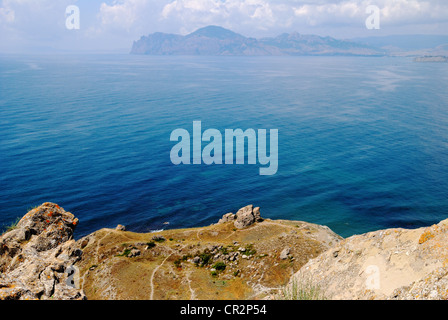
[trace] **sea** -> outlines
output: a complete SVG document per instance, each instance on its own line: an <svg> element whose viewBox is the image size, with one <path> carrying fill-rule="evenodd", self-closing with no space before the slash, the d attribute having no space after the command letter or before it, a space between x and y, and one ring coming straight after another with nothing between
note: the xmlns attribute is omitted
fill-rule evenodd
<svg viewBox="0 0 448 320"><path fill-rule="evenodd" d="M343 237L386 228L416 228L437 223L448 216L448 63L417 63L408 57L234 57L174 56L41 54L37 55L0 55L0 227L9 225L32 208L46 202L55 202L80 219L74 238L79 238L101 228L114 228L119 223L136 232L149 232L165 229L205 226L217 222L222 215L250 204L260 207L263 218L298 220L325 225ZM194 121L201 121L202 130L215 129L223 133L228 129L278 129L278 171L272 175L260 175L260 164L173 164L169 154L176 142L170 140L171 132L180 128L192 133Z"/></svg>

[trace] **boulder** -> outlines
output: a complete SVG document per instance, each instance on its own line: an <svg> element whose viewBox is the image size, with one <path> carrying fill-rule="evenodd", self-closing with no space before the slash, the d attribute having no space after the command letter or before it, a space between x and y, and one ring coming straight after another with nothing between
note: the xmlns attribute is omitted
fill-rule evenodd
<svg viewBox="0 0 448 320"><path fill-rule="evenodd" d="M73 214L67 212L56 204L47 202L27 213L18 223L14 229L0 236L0 299L85 299L84 293L72 283L72 278L79 277L79 274L69 274L65 272L71 267L75 269L74 264L81 259L82 252L77 246L73 238L73 232L79 221Z"/></svg>
<svg viewBox="0 0 448 320"><path fill-rule="evenodd" d="M236 215L232 213L226 213L228 214L224 214L222 217L218 222L218 224L220 224L225 223L230 221L234 221L236 217Z"/></svg>
<svg viewBox="0 0 448 320"><path fill-rule="evenodd" d="M116 228L114 228L118 231L126 231L126 227L124 225L118 224Z"/></svg>
<svg viewBox="0 0 448 320"><path fill-rule="evenodd" d="M128 257L136 257L140 255L141 253L141 251L137 249L133 248L128 255Z"/></svg>
<svg viewBox="0 0 448 320"><path fill-rule="evenodd" d="M288 259L290 252L290 248L286 248L282 250L282 253L281 251L279 258L280 256L280 259L284 260Z"/></svg>
<svg viewBox="0 0 448 320"><path fill-rule="evenodd" d="M252 204L242 208L238 210L236 214L236 218L234 222L234 226L238 229L242 229L246 228L250 226L256 222L260 222L263 221L260 214L260 208L258 207L254 208Z"/></svg>
<svg viewBox="0 0 448 320"><path fill-rule="evenodd" d="M253 207L253 205L249 205L238 210L237 214L229 213L225 213L222 217L218 222L218 224L221 224L229 222L234 222L234 226L239 229L247 228L248 227L256 222L260 222L263 221L260 214L260 207Z"/></svg>

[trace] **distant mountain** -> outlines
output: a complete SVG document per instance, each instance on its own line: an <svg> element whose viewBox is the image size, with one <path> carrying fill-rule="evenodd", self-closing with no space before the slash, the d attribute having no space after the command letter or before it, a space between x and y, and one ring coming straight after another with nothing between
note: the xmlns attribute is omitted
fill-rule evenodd
<svg viewBox="0 0 448 320"><path fill-rule="evenodd" d="M448 55L448 36L444 35L392 35L388 36L382 36L358 38L352 39L353 41L386 51L388 55L402 56L429 55Z"/></svg>
<svg viewBox="0 0 448 320"><path fill-rule="evenodd" d="M347 40L340 40L330 37L323 37L315 35L304 35L297 33L293 33L289 34L285 33L273 38L263 38L258 41L264 45L274 47L281 51L282 54L291 55L364 55L368 56L377 55L384 55L385 51L378 50L371 46Z"/></svg>
<svg viewBox="0 0 448 320"><path fill-rule="evenodd" d="M448 44L448 36L444 35L391 35L389 36L379 36L373 37L356 38L352 39L353 41L369 45L380 48L383 47L395 47L407 51L427 49L434 48L438 46Z"/></svg>
<svg viewBox="0 0 448 320"><path fill-rule="evenodd" d="M368 45L346 40L339 40L329 37L322 37L314 35L302 35L297 33L287 34L286 33L273 38L264 38L260 39L250 38L244 36L227 29L217 26L209 26L200 29L186 36L162 33L154 33L147 36L143 36L140 40L134 41L131 53L135 54L158 55L232 55L247 56L252 55L256 56L275 55L364 55L368 56L377 55L383 55L384 51L376 49Z"/></svg>
<svg viewBox="0 0 448 320"><path fill-rule="evenodd" d="M134 42L131 52L133 54L162 55L268 55L272 54L268 48L264 48L256 39L248 38L229 30L216 26L208 26L185 36L161 33L156 33L141 37L139 41Z"/></svg>
<svg viewBox="0 0 448 320"><path fill-rule="evenodd" d="M246 39L245 37L230 30L217 26L206 26L208 27L201 28L190 34L186 36L190 38L196 37L215 38L215 39L226 40L233 39L237 40L242 40Z"/></svg>
<svg viewBox="0 0 448 320"><path fill-rule="evenodd" d="M415 62L448 62L448 57L444 56L422 56L414 59Z"/></svg>

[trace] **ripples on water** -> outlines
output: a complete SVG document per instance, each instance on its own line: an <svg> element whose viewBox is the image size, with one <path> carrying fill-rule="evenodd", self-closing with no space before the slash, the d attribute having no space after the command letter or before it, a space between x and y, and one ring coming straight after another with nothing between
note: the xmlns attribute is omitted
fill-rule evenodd
<svg viewBox="0 0 448 320"><path fill-rule="evenodd" d="M448 217L448 110L448 64L419 64L405 58L292 57L177 57L122 56L0 56L0 225L9 223L29 208L47 201L57 202L82 220L76 232L77 238L102 227L114 227L120 223L135 231L148 231L163 228L168 221L170 228L201 226L216 222L221 215L251 203L261 207L263 217L302 220L326 225L343 236L389 227L417 227L434 223ZM279 129L279 170L275 176L259 176L259 165L173 166L168 153L174 144L169 141L171 130L185 128L191 132L193 120L201 120L203 129Z"/></svg>

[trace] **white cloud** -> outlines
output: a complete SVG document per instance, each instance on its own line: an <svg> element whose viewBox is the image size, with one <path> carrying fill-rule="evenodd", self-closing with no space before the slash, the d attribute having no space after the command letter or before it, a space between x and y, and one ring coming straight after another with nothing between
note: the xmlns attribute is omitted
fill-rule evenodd
<svg viewBox="0 0 448 320"><path fill-rule="evenodd" d="M407 33L420 33L426 30L433 33L448 33L448 1L444 0L258 0L56 0L0 0L0 34L16 42L29 40L55 42L59 39L69 42L75 33L68 33L65 27L65 9L67 5L78 4L81 11L81 30L76 34L80 40L86 39L91 43L126 47L141 36L158 31L185 34L207 25L219 25L248 36L273 36L283 32L313 33L338 37L347 37L367 31L364 23L367 16L365 9L372 4L380 7L381 32L392 34L397 30Z"/></svg>
<svg viewBox="0 0 448 320"><path fill-rule="evenodd" d="M435 20L448 22L448 2L436 0L378 0L374 1L362 0L346 0L344 1L332 2L328 1L325 3L321 2L317 4L304 3L293 7L295 16L305 18L312 19L316 24L329 25L336 23L344 23L348 25L356 23L366 18L365 9L370 5L375 5L379 7L381 20L384 24L391 25L416 24L435 22Z"/></svg>
<svg viewBox="0 0 448 320"><path fill-rule="evenodd" d="M37 1L33 0L3 0L0 5L0 21L3 23L7 23L17 31L34 34L50 32L52 28L54 30L58 26L63 26L65 22L65 8L70 4L76 3L76 0L60 0L56 1L50 0L41 0Z"/></svg>
<svg viewBox="0 0 448 320"><path fill-rule="evenodd" d="M165 5L160 16L166 21L170 21L176 25L186 27L185 29L190 31L207 24L215 24L241 31L244 29L263 30L272 27L277 23L283 24L287 17L284 15L291 16L291 8L286 9L284 3L265 0L173 0Z"/></svg>
<svg viewBox="0 0 448 320"><path fill-rule="evenodd" d="M144 9L147 9L148 1L144 0L127 0L125 1L115 2L114 4L108 5L103 2L100 7L99 13L99 17L101 21L102 26L111 27L115 29L122 28L129 31L135 24L139 22L140 16Z"/></svg>
<svg viewBox="0 0 448 320"><path fill-rule="evenodd" d="M12 10L8 8L0 8L0 23L9 23L14 22L15 18L15 12Z"/></svg>
<svg viewBox="0 0 448 320"><path fill-rule="evenodd" d="M5 23L10 23L14 22L15 18L15 12L12 5L11 5L10 1L4 1L1 6L0 9L0 24Z"/></svg>
<svg viewBox="0 0 448 320"><path fill-rule="evenodd" d="M364 28L364 22L367 17L365 10L371 4L380 7L382 26L401 26L407 25L412 26L418 24L429 24L435 21L448 23L448 1L436 0L338 0L334 1L326 0L307 1L297 0L172 0L165 3L160 16L166 21L170 21L171 28L183 29L189 32L198 27L208 24L219 24L247 34L249 29L252 34L262 30L269 30L274 33L278 31L292 31L291 28L300 31L305 28L314 27L333 29L341 26L359 28Z"/></svg>

